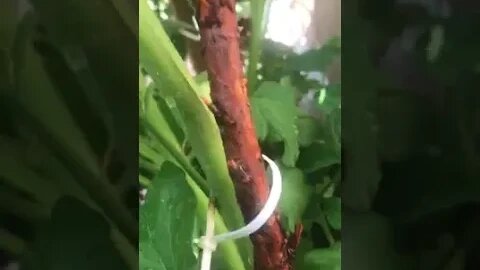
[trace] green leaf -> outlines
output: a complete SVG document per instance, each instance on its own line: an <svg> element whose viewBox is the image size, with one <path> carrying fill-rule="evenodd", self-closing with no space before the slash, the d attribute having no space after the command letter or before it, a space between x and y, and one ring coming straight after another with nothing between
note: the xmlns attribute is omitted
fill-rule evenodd
<svg viewBox="0 0 480 270"><path fill-rule="evenodd" d="M41 203L36 202L25 196L23 196L15 189L0 185L0 211L3 213L8 213L23 220L37 222L40 220L45 220L49 218L50 214L50 208Z"/></svg>
<svg viewBox="0 0 480 270"><path fill-rule="evenodd" d="M216 269L246 270L238 249L237 242L229 241L231 242L226 242L219 246L212 259L215 265L220 267ZM206 215L209 199L196 183L191 178L187 173L186 178L185 179L193 192L197 203L196 213L197 223L202 227L206 222ZM161 265L155 258L157 257L156 250L148 249L149 245L145 244L147 248L145 253L141 253L141 260L145 263L141 263L147 267L152 266L153 269L162 269L163 261ZM215 217L215 230L216 234L225 233L229 231L226 227L224 222L221 216L217 214ZM143 181L150 187L152 181L144 178Z"/></svg>
<svg viewBox="0 0 480 270"><path fill-rule="evenodd" d="M299 133L298 134L298 141L300 146L305 147L309 146L313 143L319 138L321 133L320 129L319 120L309 117L299 117L297 120L297 125Z"/></svg>
<svg viewBox="0 0 480 270"><path fill-rule="evenodd" d="M198 160L205 175L212 193L218 200L220 214L230 230L244 226L244 221L240 209L235 198L234 188L228 170L219 128L212 114L199 98L196 84L188 72L184 62L176 50L157 17L148 5L147 0L140 0L139 5L140 19L139 24L139 56L141 64L152 77L156 85L160 87L163 94L174 99L185 126L186 137L192 148L192 152ZM238 241L244 248L244 260L247 265L250 256L249 251L251 246L247 238Z"/></svg>
<svg viewBox="0 0 480 270"><path fill-rule="evenodd" d="M314 140L308 147L302 148L302 150L299 157L298 166L306 172L312 172L319 169L325 168L332 165L341 163L341 110L338 108L330 112L330 114L326 116L326 120L318 124L316 133L308 135L307 140ZM317 137L312 138L313 134Z"/></svg>
<svg viewBox="0 0 480 270"><path fill-rule="evenodd" d="M252 115L254 122L257 136L259 140L264 141L267 137L269 129L268 121L267 120L262 114L260 107L255 106L255 104L252 99L251 103L252 105L251 107Z"/></svg>
<svg viewBox="0 0 480 270"><path fill-rule="evenodd" d="M82 176L76 178L83 188L87 189L90 196L104 209L106 214L120 226L122 231L126 233L131 240L138 234L137 223L122 201L121 196L116 188L108 182L99 165L99 160L86 139L86 135L79 127L71 113L70 109L59 94L57 88L44 67L43 61L34 46L36 25L35 17L28 12L19 25L15 42L15 47L13 51L15 78L18 90L11 96L12 110L23 121L28 124L32 131L36 134L63 159L67 161L75 173Z"/></svg>
<svg viewBox="0 0 480 270"><path fill-rule="evenodd" d="M355 212L348 209L343 209L343 215L344 223L342 227L342 265L344 269L373 270L382 270L389 269L393 270L416 269L413 265L414 261L411 261L406 257L397 253L395 246L395 230L391 221L380 215L374 212Z"/></svg>
<svg viewBox="0 0 480 270"><path fill-rule="evenodd" d="M21 145L16 141L10 140L0 137L0 184L5 184L26 195L35 201L43 204L51 208L61 194L58 186L38 174L39 173L29 166L22 155L27 155L27 149Z"/></svg>
<svg viewBox="0 0 480 270"><path fill-rule="evenodd" d="M336 84L334 85L330 85L320 90L318 96L318 101L319 107L322 112L327 115L329 114L336 109L339 109L341 104L341 86L340 84Z"/></svg>
<svg viewBox="0 0 480 270"><path fill-rule="evenodd" d="M237 16L240 18L251 17L251 4L252 4L250 0L247 0L243 1L237 1L236 6L237 12Z"/></svg>
<svg viewBox="0 0 480 270"><path fill-rule="evenodd" d="M205 100L210 100L210 86L207 72L203 72L199 74L194 78L194 79L197 84L198 87L195 88L199 97Z"/></svg>
<svg viewBox="0 0 480 270"><path fill-rule="evenodd" d="M332 63L336 58L340 56L341 49L340 38L333 38L319 49L313 49L298 55L292 55L286 59L287 68L293 71L303 71L307 72L312 71L325 71Z"/></svg>
<svg viewBox="0 0 480 270"><path fill-rule="evenodd" d="M169 111L161 110L158 105L160 103L153 98L153 88L148 88L145 90L144 107L145 112L143 120L146 126L156 140L162 147L166 149L169 153L183 168L200 186L202 189L207 190L207 186L206 182L203 178L191 165L187 157L183 154L180 143L177 138L165 114Z"/></svg>
<svg viewBox="0 0 480 270"><path fill-rule="evenodd" d="M311 251L306 254L304 258L306 267L305 269L311 269L334 270L341 270L341 243L336 243L335 245L329 248L316 249Z"/></svg>
<svg viewBox="0 0 480 270"><path fill-rule="evenodd" d="M305 265L304 256L313 249L313 243L311 238L309 237L302 237L300 243L295 252L295 258L294 269L302 270L307 269ZM306 231L310 228L305 228Z"/></svg>
<svg viewBox="0 0 480 270"><path fill-rule="evenodd" d="M114 245L110 237L111 233L111 229L106 221L101 214L91 209L77 200L69 197L64 197L58 201L53 210L51 219L40 232L36 241L33 246L33 252L26 257L26 261L22 263L22 268L27 270L44 269L68 269L76 270L85 269L117 269L121 270L129 268Z"/></svg>
<svg viewBox="0 0 480 270"><path fill-rule="evenodd" d="M43 66L42 59L33 46L34 36L34 23L32 17L25 17L21 24L15 45L17 49L14 55L16 76L19 90L16 96L19 102L29 115L31 115L53 139L79 163L92 173L96 175L100 174L97 164L95 162L95 156L87 142L84 135L76 124L68 108L56 90L46 71Z"/></svg>
<svg viewBox="0 0 480 270"><path fill-rule="evenodd" d="M80 200L90 206L95 205L85 189L76 181L72 173L51 150L41 143L37 142L28 142L27 144L23 141L10 140L0 136L0 160L2 160L2 156L8 157L6 161L0 163L8 167L3 167L6 169L0 169L0 175L4 175L4 179L8 182L9 176L13 182L12 186L16 186L24 181L28 190L33 190L37 193L47 189L55 190L56 196L50 192L47 196L48 205L52 206L56 199L60 198L61 195L68 195ZM17 172L14 171L17 167Z"/></svg>
<svg viewBox="0 0 480 270"><path fill-rule="evenodd" d="M142 136L140 137L139 138L139 149L140 159L145 160L157 165L161 165L164 161L168 159L169 157L166 153L166 149L160 152L156 151L157 149L161 147L162 146L156 146L155 148L151 146L147 143L147 139L143 136Z"/></svg>
<svg viewBox="0 0 480 270"><path fill-rule="evenodd" d="M164 146L171 151L180 151L180 145L166 117L159 108L157 101L154 99L153 94L154 88L147 88L144 101L145 115L144 119L147 127L155 134L159 137L162 137L161 141Z"/></svg>
<svg viewBox="0 0 480 270"><path fill-rule="evenodd" d="M336 149L333 144L326 141L320 141L312 144L307 148L303 149L300 155L299 162L299 167L306 172L312 172L341 162L341 156Z"/></svg>
<svg viewBox="0 0 480 270"><path fill-rule="evenodd" d="M296 124L297 114L297 108L295 103L294 90L290 87L274 82L266 82L262 83L251 99L252 112L258 136L261 140L273 134L279 135L284 140L284 149L282 161L285 165L292 167L294 166L298 157L299 153L297 137L298 133Z"/></svg>
<svg viewBox="0 0 480 270"><path fill-rule="evenodd" d="M306 208L312 190L305 183L305 177L302 171L296 168L288 168L281 165L281 169L283 181L283 191L279 206L282 219L285 220L287 231L292 232L295 230L295 225L301 221L301 218Z"/></svg>
<svg viewBox="0 0 480 270"><path fill-rule="evenodd" d="M48 34L40 37L46 38L56 46L69 61L69 66L74 70L78 80L92 105L101 105L96 109L102 111L108 108L109 113L104 115L111 129L116 135L120 134L124 136L115 136L115 140L108 141L110 149L114 149L122 161L128 163L135 162L135 149L130 142L135 139L136 133L134 129L125 129L125 126L133 126L137 124L136 113L136 106L132 106L132 102L135 102L137 87L136 66L131 63L138 63L138 18L137 7L133 5L133 2L121 0L111 0L92 2L69 0L59 2L47 0L33 0L29 1L40 21L36 22L42 25ZM127 185L124 181L131 179L124 174L117 181L118 185ZM97 141L97 136L91 134L92 131L97 132L102 129L90 128L87 134ZM138 230L135 226L130 234L137 234ZM71 96L71 91L63 91L66 95ZM64 76L57 73L61 80L55 80L61 82ZM77 102L77 106L81 107L87 105ZM71 89L69 87L62 87L57 90ZM107 194L112 194L112 192L103 192ZM58 121L51 120L52 124ZM53 106L53 111L57 108Z"/></svg>
<svg viewBox="0 0 480 270"><path fill-rule="evenodd" d="M196 204L195 197L185 178L185 173L178 167L169 162L165 162L148 191L145 203L140 210L140 255L141 253L140 269L148 269L153 266L156 269L170 269L174 270L193 269L196 267L196 259L194 255L192 242L193 238L196 209Z"/></svg>
<svg viewBox="0 0 480 270"><path fill-rule="evenodd" d="M322 207L325 214L328 222L332 228L336 230L340 230L341 228L341 199L337 197L331 197L329 198L325 198L322 203Z"/></svg>

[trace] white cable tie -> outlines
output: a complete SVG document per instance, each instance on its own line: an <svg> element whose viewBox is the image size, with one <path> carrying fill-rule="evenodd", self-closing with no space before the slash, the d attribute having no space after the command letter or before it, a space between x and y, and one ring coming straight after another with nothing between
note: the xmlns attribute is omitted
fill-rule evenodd
<svg viewBox="0 0 480 270"><path fill-rule="evenodd" d="M232 232L228 232L223 234L216 235L212 238L217 244L223 241L232 240L248 236L254 233L262 227L268 220L274 212L279 202L281 196L282 188L282 178L280 170L276 163L265 155L262 155L262 157L268 164L271 169L272 173L272 183L269 195L265 204L261 211L257 215L256 217L245 226Z"/></svg>
<svg viewBox="0 0 480 270"><path fill-rule="evenodd" d="M214 220L211 208L209 207L207 214L207 224L206 235L195 241L202 248L203 252L201 266L202 264L201 270L209 270L210 268L212 252L216 249L218 243L229 240L234 240L240 238L246 237L254 233L262 227L274 213L280 199L282 190L282 178L280 170L276 163L265 155L261 156L268 164L272 172L272 183L268 198L264 206L254 219L245 226L234 231L218 235L213 236L213 224Z"/></svg>
<svg viewBox="0 0 480 270"><path fill-rule="evenodd" d="M241 228L234 231L214 236L214 239L217 243L228 240L232 240L248 236L254 233L262 227L268 220L274 212L279 202L281 196L282 188L282 178L280 170L274 161L267 157L266 155L262 155L262 157L268 164L271 169L272 173L272 183L269 195L265 204L262 210L258 213L256 217L245 226Z"/></svg>

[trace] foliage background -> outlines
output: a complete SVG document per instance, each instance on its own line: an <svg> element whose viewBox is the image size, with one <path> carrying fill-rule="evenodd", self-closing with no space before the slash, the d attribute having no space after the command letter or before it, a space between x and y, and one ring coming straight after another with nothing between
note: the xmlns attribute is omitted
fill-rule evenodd
<svg viewBox="0 0 480 270"><path fill-rule="evenodd" d="M341 211L339 195L337 190L340 180L340 129L341 123L340 104L341 84L327 84L317 79L312 79L307 75L313 72L325 72L340 55L340 38L334 38L323 46L298 54L289 47L264 39L261 32L256 32L245 23L246 28L242 37L243 51L249 83L254 86L250 90L250 102L258 137L264 153L274 158L281 167L284 179L284 191L279 210L282 215L282 224L287 232L292 233L296 224L304 223L305 231L296 261L297 269L310 269L319 267L340 268L340 243ZM141 91L141 122L146 124L141 132L140 147L140 180L148 189L145 205L140 208L141 240L140 244L141 268L163 263L165 269L185 269L186 264L193 269L198 261L198 249L187 244L204 232L206 192L202 193L202 181L198 180L209 176L202 163L202 153L194 153L195 145L187 138L192 120L185 118L186 110L170 90L181 84L165 78L165 73L151 75L153 63L149 63L141 72L141 82L145 83ZM187 42L195 42L196 31L194 23L181 21L178 14L185 12L172 9L175 3L158 1L149 6L156 12L158 20L162 23L180 57L185 60L189 55ZM168 219L172 230L166 230L159 224L166 222L162 206L157 204L160 196L149 193L164 192L174 194L190 185L196 197L197 208L186 206L190 203L182 197L171 197L171 208L190 209L190 216L196 216L196 221L191 220L190 228L185 227L184 221L174 218ZM251 248L240 243L239 248L243 264L233 264L231 251L219 250L213 264L215 269L251 269ZM188 86L203 99L209 100L209 87L205 73L199 72ZM156 244L155 239L181 239L184 244L182 258L189 258L188 262L172 253L166 245ZM178 169L179 176L187 183L185 187L167 185L171 162L175 163L186 172L186 176ZM241 18L252 18L251 24L263 21L256 16L263 16L262 12L250 13L253 9L247 0L237 3ZM252 59L252 51L261 51L257 69L252 74L248 67ZM221 218L227 221L229 214L220 211ZM175 64L183 71L186 63L177 63L175 58ZM181 74L186 82L191 75ZM258 45L253 46L251 41L259 39ZM164 123L162 127L153 127L158 122ZM164 50L157 54L166 54L172 51ZM167 143L166 128L171 142ZM182 231L177 231L172 228L179 228L182 223ZM203 136L197 129L195 136ZM166 187L174 190L165 191Z"/></svg>
<svg viewBox="0 0 480 270"><path fill-rule="evenodd" d="M478 8L468 1L462 3L451 1L428 2L414 1L367 1L344 5L342 27L343 46L342 79L344 91L342 96L344 167L345 174L342 183L343 222L342 235L342 266L346 269L478 269L478 200L479 196L478 165L478 69L478 52L471 49L479 44L478 33Z"/></svg>
<svg viewBox="0 0 480 270"><path fill-rule="evenodd" d="M137 68L138 54L136 4L132 1L16 1L1 1L0 50L0 246L2 252L2 268L7 260L21 261L21 269L138 269L138 221L137 145L138 137Z"/></svg>

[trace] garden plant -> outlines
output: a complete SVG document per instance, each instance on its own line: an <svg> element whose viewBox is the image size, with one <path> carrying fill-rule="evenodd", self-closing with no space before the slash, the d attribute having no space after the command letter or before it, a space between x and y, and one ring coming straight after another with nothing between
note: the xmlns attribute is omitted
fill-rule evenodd
<svg viewBox="0 0 480 270"><path fill-rule="evenodd" d="M185 27L163 2L141 1L139 33L140 55L140 183L146 190L145 202L140 208L140 268L145 269L195 269L201 261L202 245L197 244L205 233L210 201L216 209L213 215L215 235L239 229L252 220L263 207L269 195L271 173L262 162L261 154L274 159L281 172L283 185L280 202L275 213L262 228L248 237L220 242L213 254L212 269L297 269L340 268L340 243L339 238L341 209L337 189L340 177L340 84L324 84L319 80L309 79L307 74L325 72L340 55L340 40L336 37L322 47L298 55L289 48L264 39L264 1L240 2L236 5L249 4L252 14L245 15L251 20L247 35L241 35L238 26L239 17L233 1L200 1L186 8L195 8L196 19ZM192 76L184 62L189 48L182 42L187 30L199 36L200 61L207 70ZM310 90L315 114L302 107L300 101Z"/></svg>
<svg viewBox="0 0 480 270"><path fill-rule="evenodd" d="M208 209L215 209L213 215L215 234L230 232L243 227L261 210L270 194L272 176L279 168L282 180L282 191L279 204L267 223L249 237L221 242L213 253L211 269L310 269L321 268L340 269L340 201L338 191L340 176L340 86L310 78L311 73L323 73L340 54L340 39L335 37L324 46L298 55L287 47L264 38L265 19L269 1L175 1L102 1L6 0L1 8L0 81L0 246L4 256L20 262L23 269L198 269L203 249L198 241L206 232ZM186 56L193 43L204 48L196 65L204 65L204 71L193 74L187 69ZM180 2L189 13L195 14L195 20L181 20L183 10L174 6ZM271 166L262 161L262 155L272 160ZM299 101L309 96L307 108ZM241 15L235 11L243 6Z"/></svg>

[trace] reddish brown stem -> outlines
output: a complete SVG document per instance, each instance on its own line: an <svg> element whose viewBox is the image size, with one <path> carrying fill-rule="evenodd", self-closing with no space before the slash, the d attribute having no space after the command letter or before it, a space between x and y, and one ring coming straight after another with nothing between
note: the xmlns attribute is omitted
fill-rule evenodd
<svg viewBox="0 0 480 270"><path fill-rule="evenodd" d="M199 0L199 23L201 36L202 52L206 65L211 87L212 110L220 127L230 173L235 185L237 199L246 221L250 221L259 211L264 204L268 196L268 186L260 149L252 122L239 46L239 38L234 0ZM281 227L278 215L271 217L265 226L251 237L254 246L255 262L255 269L273 269L284 270L291 269L292 252L296 247L299 238L298 233L293 241L289 241Z"/></svg>

